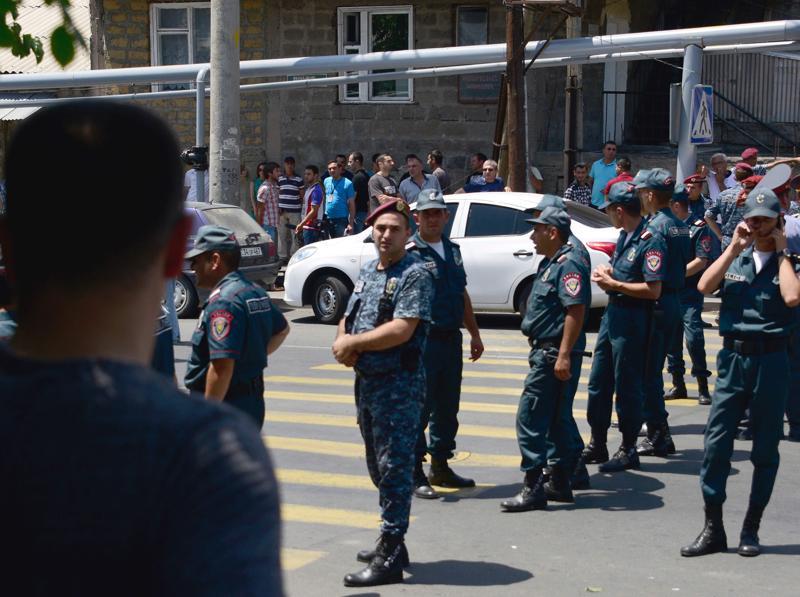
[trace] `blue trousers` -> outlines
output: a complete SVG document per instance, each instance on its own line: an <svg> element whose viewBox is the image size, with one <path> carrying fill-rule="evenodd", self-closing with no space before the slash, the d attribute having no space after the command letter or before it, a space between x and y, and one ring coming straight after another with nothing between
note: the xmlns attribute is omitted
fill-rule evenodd
<svg viewBox="0 0 800 597"><path fill-rule="evenodd" d="M668 348L673 345L673 337L682 325L678 293L666 293L657 301L653 314L649 346L649 352L646 362L644 388L643 419L650 425L656 426L667 421L667 415L664 398L663 371Z"/></svg>
<svg viewBox="0 0 800 597"><path fill-rule="evenodd" d="M790 365L790 384L786 406L786 416L789 423L790 429L800 429L800 328L791 336L789 353Z"/></svg>
<svg viewBox="0 0 800 597"><path fill-rule="evenodd" d="M559 409L560 426L568 431L571 437L570 443L576 451L571 455L563 454L552 441L548 440L547 460L550 465L559 466L568 470L573 470L585 446L584 442L574 418L573 413L574 396L577 392L583 360L581 356L571 355L571 377L567 382L566 396L570 399L562 401ZM586 346L586 334L582 332L573 348L574 351L584 351Z"/></svg>
<svg viewBox="0 0 800 597"><path fill-rule="evenodd" d="M592 430L593 439L605 444L610 425L613 399L616 394L616 410L624 445L628 447L634 447L642 421L642 410L647 331L651 312L649 308L626 308L609 303L601 320L588 386L587 418Z"/></svg>
<svg viewBox="0 0 800 597"><path fill-rule="evenodd" d="M669 373L682 376L685 372L685 366L682 354L682 347L684 335L686 342L686 347L692 363L691 376L698 378L708 378L710 374L707 365L703 327L703 322L701 317L703 306L702 302L694 302L690 303L681 303L680 308L682 319L682 324L673 335L672 344L667 356L668 368Z"/></svg>
<svg viewBox="0 0 800 597"><path fill-rule="evenodd" d="M749 404L753 440L750 459L754 467L750 495L750 503L763 508L768 504L773 488L779 464L778 446L783 430L783 416L790 377L788 354L782 351L745 356L724 348L717 355L717 378L704 440L704 457L700 473L701 490L706 503L721 504L726 500L726 484L731 466L730 462L738 423Z"/></svg>

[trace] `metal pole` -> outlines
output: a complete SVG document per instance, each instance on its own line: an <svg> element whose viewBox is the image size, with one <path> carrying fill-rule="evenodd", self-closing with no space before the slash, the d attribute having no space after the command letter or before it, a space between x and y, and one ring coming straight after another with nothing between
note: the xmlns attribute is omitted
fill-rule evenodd
<svg viewBox="0 0 800 597"><path fill-rule="evenodd" d="M514 191L524 191L526 187L525 179L526 169L524 118L524 108L521 94L524 93L523 65L524 53L523 38L524 38L522 9L521 5L506 6L506 45L508 96L507 125L508 162L509 168L507 185Z"/></svg>
<svg viewBox="0 0 800 597"><path fill-rule="evenodd" d="M682 77L682 105L680 125L680 133L678 151L678 157L676 169L676 180L682 180L691 173L695 172L697 156L696 146L691 143L690 138L692 124L690 120L693 90L694 86L701 83L702 58L703 50L699 45L693 44L686 47L684 55Z"/></svg>
<svg viewBox="0 0 800 597"><path fill-rule="evenodd" d="M239 23L240 19L239 0L215 0L211 5L211 99L209 159L210 195L210 203L227 203L239 206L240 138L240 90Z"/></svg>
<svg viewBox="0 0 800 597"><path fill-rule="evenodd" d="M199 71L196 78L196 128L195 145L199 147L204 145L205 137L205 113L205 103L206 81L210 71L210 68L206 66ZM204 197L204 177L210 174L206 171L196 170L196 200L201 200L200 192L202 192Z"/></svg>
<svg viewBox="0 0 800 597"><path fill-rule="evenodd" d="M570 184L572 172L578 160L578 152L582 144L582 109L583 105L582 90L582 67L578 65L567 65L566 74L564 155L563 160L563 171L565 188ZM567 20L566 38L574 38L579 36L581 31L581 16L574 16ZM578 8L582 7L582 2L579 0L574 3Z"/></svg>

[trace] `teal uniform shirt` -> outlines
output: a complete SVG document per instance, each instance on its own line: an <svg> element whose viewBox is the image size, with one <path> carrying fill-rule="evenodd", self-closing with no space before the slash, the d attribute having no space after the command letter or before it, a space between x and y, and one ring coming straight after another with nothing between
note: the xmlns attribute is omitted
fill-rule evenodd
<svg viewBox="0 0 800 597"><path fill-rule="evenodd" d="M662 287L664 291L675 291L684 288L686 267L689 260L690 248L690 236L689 227L681 220L674 215L669 208L663 208L649 219L647 227L664 238L667 248L665 262L662 266L665 271Z"/></svg>
<svg viewBox="0 0 800 597"><path fill-rule="evenodd" d="M584 244L574 235L571 233L568 239L568 244L573 247L575 253L583 262L587 268L591 267L590 255Z"/></svg>
<svg viewBox="0 0 800 597"><path fill-rule="evenodd" d="M588 269L576 248L566 243L550 260L544 259L540 264L531 290L531 294L521 326L522 333L534 340L559 339L563 333L566 310L569 306L583 304L588 307L591 301L591 293Z"/></svg>
<svg viewBox="0 0 800 597"><path fill-rule="evenodd" d="M186 387L202 393L205 389L206 377L210 360L229 358L236 362L230 384L231 389L261 377L267 364L266 348L271 337L285 328L288 324L282 313L273 306L266 291L245 279L241 273L235 271L226 275L217 285L211 293L198 320L198 325L192 337L192 350L185 378Z"/></svg>
<svg viewBox="0 0 800 597"><path fill-rule="evenodd" d="M623 229L620 234L612 261L612 277L618 281L627 282L664 282L666 275L666 269L664 265L666 250L666 242L662 236L645 229L646 222L643 218L639 225L626 243L627 235ZM608 293L612 298L619 297L621 294L612 291Z"/></svg>
<svg viewBox="0 0 800 597"><path fill-rule="evenodd" d="M423 240L417 232L406 247L408 251L418 257L432 276L434 288L434 295L431 311L431 328L446 330L457 330L461 327L464 316L464 292L466 287L467 279L459 246L443 235L442 240L445 256L444 260L436 250Z"/></svg>
<svg viewBox="0 0 800 597"><path fill-rule="evenodd" d="M780 293L777 254L773 254L757 275L753 258L753 247L751 246L740 254L733 262L725 274L722 286L722 300L720 308L720 316L719 331L721 336L741 339L790 336L797 325L797 309L786 306Z"/></svg>
<svg viewBox="0 0 800 597"><path fill-rule="evenodd" d="M17 324L12 313L7 310L2 309L0 312L0 341L9 341L13 336L16 331Z"/></svg>
<svg viewBox="0 0 800 597"><path fill-rule="evenodd" d="M690 242L690 250L687 263L697 258L706 259L711 263L713 247L711 233L702 217L696 218L691 212L684 222L689 226ZM686 277L683 289L680 294L681 303L698 302L703 302L703 294L697 290L697 285L703 272L701 271L696 274Z"/></svg>

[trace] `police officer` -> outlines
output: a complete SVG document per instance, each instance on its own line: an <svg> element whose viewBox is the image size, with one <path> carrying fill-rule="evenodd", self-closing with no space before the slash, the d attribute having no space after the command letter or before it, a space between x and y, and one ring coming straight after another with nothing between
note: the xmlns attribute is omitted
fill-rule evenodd
<svg viewBox="0 0 800 597"><path fill-rule="evenodd" d="M508 512L545 509L548 499L563 502L574 502L570 481L581 447L575 444L571 425L564 425L564 418L571 417L575 386L569 381L580 376L582 350L576 352L576 346L585 344L584 324L591 300L589 268L575 248L567 242L570 235L570 218L565 211L549 206L538 217L528 221L535 226L531 237L538 253L544 257L539 265L521 328L531 346L529 357L530 370L527 376L519 405L516 424L518 441L522 458L521 469L525 474L523 488L517 496L501 503L501 508ZM553 443L555 464L551 467L550 480L543 484L543 468L547 461L547 438Z"/></svg>
<svg viewBox="0 0 800 597"><path fill-rule="evenodd" d="M800 442L800 325L792 335L791 348L789 352L791 379L790 390L786 406L786 416L789 426L789 431L785 439L794 442ZM796 264L800 259L800 215L799 214L784 215L784 227L787 239L788 248ZM790 208L788 196L784 195L781 198L783 211L787 214Z"/></svg>
<svg viewBox="0 0 800 597"><path fill-rule="evenodd" d="M175 377L173 336L173 330L170 322L168 309L162 303L161 312L156 322L155 341L155 346L151 364L154 369L171 378Z"/></svg>
<svg viewBox="0 0 800 597"><path fill-rule="evenodd" d="M372 236L380 258L363 266L355 285L332 348L335 357L340 363L356 368L355 390L359 426L365 443L367 466L372 480L378 489L381 509L381 536L375 549L359 552L357 559L370 562L364 570L344 576L344 586L369 586L402 582L404 565L408 565L408 554L403 540L408 528L413 486L412 482L421 410L425 394L425 373L423 358L434 290L430 274L419 260L406 252L405 247L411 234L409 208L402 199L384 203L366 218L366 225L373 225Z"/></svg>
<svg viewBox="0 0 800 597"><path fill-rule="evenodd" d="M717 358L718 378L706 428L704 458L700 473L701 488L705 504L705 526L693 543L680 549L683 556L696 556L727 550L727 540L723 524L722 510L736 427L748 404L753 425L753 443L750 459L754 466L749 502L740 537L738 553L744 556L757 556L760 552L758 530L763 512L770 498L778 470L779 458L778 446L783 428L783 416L790 380L788 349L791 335L797 326L796 306L800 305L800 282L797 275L799 268L788 254L786 237L780 225L780 203L774 193L766 189L750 193L747 198L744 219L735 229L732 240L721 257L703 273L697 288L707 294L721 287L720 330L724 345Z"/></svg>
<svg viewBox="0 0 800 597"><path fill-rule="evenodd" d="M669 430L664 399L663 372L666 355L673 342L673 337L681 324L680 302L678 294L684 286L687 264L689 260L690 242L688 226L674 215L669 207L675 185L674 177L666 170L661 168L639 171L634 180L644 210L650 215L646 229L663 238L667 248L661 266L664 276L660 295L654 306L650 327L645 373L644 388L643 419L647 424L647 436L637 447L638 455L659 456L664 457L676 451Z"/></svg>
<svg viewBox="0 0 800 597"><path fill-rule="evenodd" d="M196 275L198 287L212 290L200 316L192 340L192 350L185 378L185 387L205 394L207 399L225 402L246 412L260 429L265 417L263 371L267 364L267 356L277 350L289 333L289 325L281 312L273 306L266 291L245 279L239 271L240 248L233 231L221 226L205 225L198 230L193 249L186 254Z"/></svg>
<svg viewBox="0 0 800 597"><path fill-rule="evenodd" d="M682 353L682 343L685 334L687 348L692 364L692 374L698 381L698 404L707 405L711 403L708 387L708 378L711 372L707 369L702 317L703 296L697 289L697 282L711 259L712 251L711 234L707 227L704 219L691 212L690 205L690 197L685 186L680 184L674 190L671 206L673 214L689 226L690 236L690 260L686 267L685 285L679 294L680 311L683 323L673 335L672 343L667 356L668 370L672 377L672 387L665 395L665 399L687 398L687 392L683 377L685 369Z"/></svg>
<svg viewBox="0 0 800 597"><path fill-rule="evenodd" d="M660 296L665 273L663 265L666 248L663 238L646 228L646 223L641 214L641 206L635 187L629 181L613 184L603 205L614 226L621 229L611 264L598 266L592 273L592 280L609 294L609 303L601 319L588 386L587 418L592 430L592 438L583 453L584 463L602 463L599 470L604 473L639 468L639 459L636 449L636 441L642 420L643 389L647 332L655 300ZM615 396L622 444L610 461L607 447L607 431L610 426L612 401Z"/></svg>
<svg viewBox="0 0 800 597"><path fill-rule="evenodd" d="M441 192L428 188L419 193L414 216L418 229L407 246L407 251L421 259L433 278L435 292L432 306L431 321L424 357L426 381L426 398L422 412L414 479L414 495L423 498L435 498L439 496L430 485L455 488L474 487L474 480L458 476L448 465L447 460L453 457L457 429L462 373L462 335L459 328L463 323L470 335L470 357L473 362L481 357L484 348L469 296L466 290L466 274L459 246L442 233L449 218L449 212ZM421 464L427 450L431 457L430 475L426 478ZM430 444L426 444L425 429L429 424Z"/></svg>
<svg viewBox="0 0 800 597"><path fill-rule="evenodd" d="M563 467L575 462L575 467L571 479L571 488L577 490L585 490L590 488L590 478L584 462L580 457L585 446L581 435L573 416L572 410L567 411L562 409L563 418L561 422L562 427L568 430L572 438L571 442L576 448L575 458L568 458L563 464L557 460L555 446L548 441L548 464ZM557 195L544 194L533 211L534 218L539 217L545 208L552 207L566 211L565 201ZM574 249L574 256L578 256L589 270L591 267L590 255L584 245L575 235L570 232L568 242ZM579 381L579 375L574 375L566 382L570 387L566 393L573 395L577 392ZM574 349L578 352L585 351L585 334L581 334ZM546 467L544 476L549 478L549 472ZM582 360L581 356L576 356L577 359Z"/></svg>
<svg viewBox="0 0 800 597"><path fill-rule="evenodd" d="M688 208L692 217L692 221L703 220L709 202L708 198L702 192L703 185L706 181L706 177L700 174L692 174L684 179L683 184L688 197Z"/></svg>

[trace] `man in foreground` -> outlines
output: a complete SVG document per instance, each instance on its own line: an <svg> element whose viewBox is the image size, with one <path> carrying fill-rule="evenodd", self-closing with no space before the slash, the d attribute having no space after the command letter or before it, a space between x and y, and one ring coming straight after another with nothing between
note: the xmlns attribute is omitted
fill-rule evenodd
<svg viewBox="0 0 800 597"><path fill-rule="evenodd" d="M370 586L403 582L403 568L410 560L403 540L408 528L413 486L412 480L421 409L425 393L425 374L423 358L433 295L433 287L430 275L417 258L406 253L405 246L411 234L408 205L402 199L383 204L367 218L366 225L373 225L372 235L379 257L362 268L339 328L332 350L337 361L356 370L355 391L359 426L365 443L367 466L372 480L378 489L381 509L381 535L375 550L361 551L356 558L369 564L362 571L345 575L344 586Z"/></svg>
<svg viewBox="0 0 800 597"><path fill-rule="evenodd" d="M706 295L722 288L719 329L724 342L717 359L718 377L706 428L704 458L700 473L700 483L705 505L705 526L693 543L682 548L680 554L688 558L728 550L722 514L737 424L749 406L753 437L750 459L754 467L748 508L741 531L738 553L743 556L757 556L760 552L758 532L763 512L771 496L779 464L778 446L783 430L783 418L790 378L788 350L791 336L797 324L796 306L800 305L800 281L797 274L798 267L788 253L786 236L779 225L781 208L778 199L771 190L758 190L748 196L743 221L736 228L730 243L720 258L709 266L698 283L698 289Z"/></svg>
<svg viewBox="0 0 800 597"><path fill-rule="evenodd" d="M224 593L282 595L278 490L270 461L256 429L237 411L181 394L168 379L148 368L154 344L153 328L166 279L180 273L190 222L182 213L179 149L166 124L145 110L121 103L83 102L42 109L21 124L6 156L9 190L8 213L0 228L4 261L18 301L18 330L9 347L0 347L0 465L4 486L0 499L5 557L3 587L7 594L219 595ZM50 172L66 186L58 196L42 192L38 169L42 146L59 155ZM139 175L118 186L118 159L130 153L138 158ZM69 252L62 267L52 267L54 244ZM118 188L113 202L108 200L108 188Z"/></svg>

